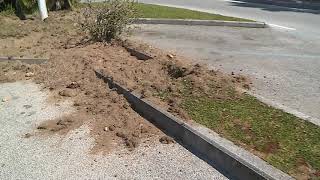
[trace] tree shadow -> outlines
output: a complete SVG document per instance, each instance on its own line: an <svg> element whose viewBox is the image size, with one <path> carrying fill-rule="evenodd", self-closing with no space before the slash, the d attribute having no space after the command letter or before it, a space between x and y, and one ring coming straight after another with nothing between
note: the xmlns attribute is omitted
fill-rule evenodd
<svg viewBox="0 0 320 180"><path fill-rule="evenodd" d="M306 3L308 2L302 3L296 3L292 1L284 2L285 1L265 0L243 0L239 1L232 1L229 3L233 6L246 7L253 8L257 8L268 11L277 12L281 11L294 12L305 13L320 14L320 3Z"/></svg>

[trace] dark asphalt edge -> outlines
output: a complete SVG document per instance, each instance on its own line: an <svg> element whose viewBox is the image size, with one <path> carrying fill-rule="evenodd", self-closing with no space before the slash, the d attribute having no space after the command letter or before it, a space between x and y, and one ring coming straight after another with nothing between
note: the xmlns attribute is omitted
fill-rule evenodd
<svg viewBox="0 0 320 180"><path fill-rule="evenodd" d="M181 25L200 26L220 26L237 27L256 28L267 28L268 26L263 22L250 22L234 21L230 21L210 20L205 20L185 19L170 19L152 18L140 18L133 20L132 24L160 24L177 25Z"/></svg>
<svg viewBox="0 0 320 180"><path fill-rule="evenodd" d="M106 75L100 70L95 70L96 76L104 81L111 89L115 88L119 94L123 94L123 95L131 105L133 109L146 119L155 125L169 135L175 138L180 143L190 151L206 162L214 167L227 177L231 179L293 179L293 178L281 171L269 165L270 167L266 168L257 167L238 155L226 148L223 143L215 141L211 138L205 135L189 124L188 124L149 102L141 98L141 96L133 93L113 81L113 78ZM266 163L260 159L262 164ZM271 167L271 170L265 171ZM255 155L249 153L253 156Z"/></svg>

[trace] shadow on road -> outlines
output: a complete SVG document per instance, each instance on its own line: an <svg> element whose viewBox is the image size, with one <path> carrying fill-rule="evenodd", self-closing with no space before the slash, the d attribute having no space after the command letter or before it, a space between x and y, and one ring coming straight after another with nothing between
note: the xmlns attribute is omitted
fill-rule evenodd
<svg viewBox="0 0 320 180"><path fill-rule="evenodd" d="M230 2L231 6L247 7L252 8L259 8L263 10L275 12L281 11L294 12L305 13L320 14L320 3L293 3L295 2L286 3L282 1L266 0L242 0L240 1L232 1Z"/></svg>

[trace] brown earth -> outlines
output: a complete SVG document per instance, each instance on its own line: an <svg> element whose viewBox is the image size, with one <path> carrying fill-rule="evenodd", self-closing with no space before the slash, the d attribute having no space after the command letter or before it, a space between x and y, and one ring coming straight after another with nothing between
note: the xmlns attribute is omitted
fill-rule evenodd
<svg viewBox="0 0 320 180"><path fill-rule="evenodd" d="M58 102L66 100L73 100L76 111L69 115L45 122L38 127L36 132L42 134L49 134L53 133L64 134L87 123L91 128L91 133L97 143L93 152L107 151L120 144L125 145L130 151L138 146L140 142L152 137L160 137L159 141L163 143L172 143L173 139L165 138L163 133L133 110L123 96L116 93L113 89L109 89L103 81L97 79L94 73L94 69L102 69L106 75L112 76L114 80L131 90L140 93L143 97L185 120L191 119L180 107L180 101L179 97L184 87L184 83L188 82L194 91L190 92L196 94L198 89L207 93L208 98L227 99L234 97L226 94L230 88L239 87L250 87L247 79L239 75L227 76L220 72L206 69L203 65L188 63L192 61L181 56L169 54L140 42L119 41L109 44L99 42L91 43L85 33L81 31L77 22L78 12L56 12L50 14L50 19L45 23L35 20L20 21L10 17L0 17L0 22L9 25L10 29L0 29L0 56L33 57L49 57L48 63L37 65L29 65L19 62L0 62L0 82L9 82L19 80L32 80L50 92L51 96L48 102ZM150 60L140 60L129 52L123 46L132 48L152 56ZM240 96L240 90L234 98Z"/></svg>

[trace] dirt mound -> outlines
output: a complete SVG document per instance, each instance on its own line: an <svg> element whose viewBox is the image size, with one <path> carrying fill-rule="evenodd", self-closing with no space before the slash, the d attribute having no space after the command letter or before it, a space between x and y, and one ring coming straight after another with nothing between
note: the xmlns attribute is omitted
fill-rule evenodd
<svg viewBox="0 0 320 180"><path fill-rule="evenodd" d="M54 120L49 120L38 127L37 132L48 134L55 133L64 134L87 123L91 128L91 133L97 143L93 152L108 150L122 144L131 150L138 146L140 141L155 136L163 136L162 132L144 119L132 109L124 97L108 87L102 80L98 80L93 69L102 69L106 75L112 76L114 80L131 90L141 94L145 98L160 106L185 120L191 119L180 106L180 97L191 93L204 92L211 98L237 98L241 96L236 93L232 95L228 94L230 88L248 86L247 80L241 76L227 76L217 71L210 70L199 64L192 64L190 60L180 56L169 54L143 43L128 41L109 44L88 42L85 34L79 30L79 25L72 20L76 18L75 13L62 13L53 14L49 23L42 23L29 20L23 22L24 27L29 33L16 37L12 35L0 37L0 55L9 56L50 57L49 63L37 65L26 65L20 62L10 63L0 63L0 82L6 82L16 80L32 79L43 87L51 92L52 97L49 101L58 102L66 99L74 101L75 112L70 115ZM159 141L165 143L172 143L171 139L163 138ZM141 57L138 53L147 54L149 58ZM128 47L132 48L136 53L128 52ZM35 24L42 24L36 28ZM10 24L15 20L9 20Z"/></svg>
<svg viewBox="0 0 320 180"><path fill-rule="evenodd" d="M66 132L64 129L69 130L75 128L84 123L89 124L92 128L91 134L96 138L96 146L94 151L107 150L111 149L116 144L124 144L131 150L138 146L141 139L147 138L160 133L160 131L133 110L123 96L118 94L113 90L108 88L106 84L102 81L97 79L92 66L95 62L95 60L90 53L96 49L78 48L73 49L65 49L61 52L53 55L50 62L46 65L42 65L40 70L36 72L35 81L43 84L44 88L48 89L53 93L56 100L67 98L72 98L77 112L68 117L66 121L54 121L49 123L50 128L46 128L42 131ZM119 136L119 133L125 134L126 136ZM107 132L105 127L109 127Z"/></svg>

